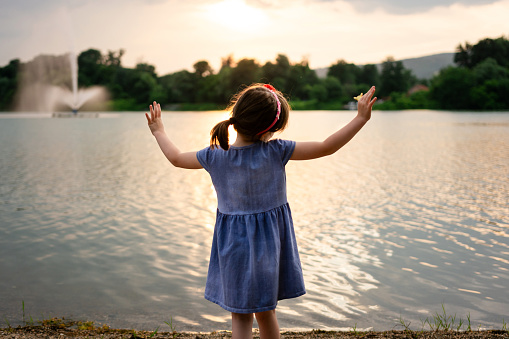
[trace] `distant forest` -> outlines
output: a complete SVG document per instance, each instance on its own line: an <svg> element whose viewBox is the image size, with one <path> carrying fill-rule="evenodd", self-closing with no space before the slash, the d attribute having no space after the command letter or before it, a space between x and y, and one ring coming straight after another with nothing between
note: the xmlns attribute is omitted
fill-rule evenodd
<svg viewBox="0 0 509 339"><path fill-rule="evenodd" d="M110 92L110 98L105 109L117 111L144 110L154 100L161 102L166 110L209 110L224 109L231 98L242 86L257 82L270 83L287 95L294 110L332 110L343 109L352 101L352 97L365 92L373 85L377 86L377 95L380 99L375 109L387 110L420 109L467 110L491 111L496 110L509 110L509 40L503 36L495 39L486 38L473 45L468 43L458 45L454 57L454 65L443 69L430 79L419 79L399 61L389 57L378 67L372 64L360 66L340 60L330 66L325 77L318 77L306 60L293 64L284 53L277 55L276 59L261 65L257 60L246 58L236 61L230 55L224 58L218 71L213 70L208 61L201 60L194 63L192 72L185 70L160 76L156 72L155 66L145 63L139 63L133 68L123 67L121 60L125 50L109 51L105 54L95 48L81 52L78 56L78 79L80 88L103 86ZM63 67L57 65L69 64L69 55L57 56L41 55L26 63L22 63L17 59L10 61L8 65L0 68L0 110L6 111L15 109L17 101L22 100L17 93L21 83L40 81L54 86L71 87L70 66ZM35 69L34 64L45 65Z"/></svg>

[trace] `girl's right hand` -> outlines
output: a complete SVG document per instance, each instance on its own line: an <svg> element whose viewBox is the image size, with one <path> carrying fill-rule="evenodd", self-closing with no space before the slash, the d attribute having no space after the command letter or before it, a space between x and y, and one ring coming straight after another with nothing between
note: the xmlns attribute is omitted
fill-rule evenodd
<svg viewBox="0 0 509 339"><path fill-rule="evenodd" d="M377 97L372 98L375 92L375 86L372 86L368 92L359 99L357 107L358 107L358 116L366 120L367 122L370 118L373 104L377 101Z"/></svg>
<svg viewBox="0 0 509 339"><path fill-rule="evenodd" d="M150 115L147 113L145 113L148 123L148 125L152 133L153 134L154 134L159 131L164 132L164 126L161 117L161 109L160 104L156 103L156 100L152 103L154 104L149 106L150 111Z"/></svg>

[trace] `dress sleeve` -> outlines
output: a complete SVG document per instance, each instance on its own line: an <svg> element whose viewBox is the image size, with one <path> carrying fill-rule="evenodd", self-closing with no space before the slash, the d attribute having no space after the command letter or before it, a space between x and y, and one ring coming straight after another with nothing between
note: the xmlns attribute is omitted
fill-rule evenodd
<svg viewBox="0 0 509 339"><path fill-rule="evenodd" d="M201 150L196 153L197 159L199 162L208 173L210 168L210 166L209 168L211 153L210 147L207 147Z"/></svg>
<svg viewBox="0 0 509 339"><path fill-rule="evenodd" d="M283 165L286 165L290 159L294 151L296 143L295 141L278 139L274 140L275 145L276 144L281 156L282 161Z"/></svg>

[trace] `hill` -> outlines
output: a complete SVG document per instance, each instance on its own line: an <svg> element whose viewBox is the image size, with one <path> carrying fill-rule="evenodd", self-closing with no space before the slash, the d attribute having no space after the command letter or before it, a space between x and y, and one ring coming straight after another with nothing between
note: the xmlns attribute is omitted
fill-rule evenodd
<svg viewBox="0 0 509 339"><path fill-rule="evenodd" d="M415 76L420 79L430 79L443 68L450 66L454 64L454 53L441 53L432 55L413 58L403 59L397 61L402 61L404 67L412 71ZM315 69L315 71L320 78L325 78L327 73L328 68L321 68L319 69ZM377 64L377 65L380 70L382 64L381 63Z"/></svg>
<svg viewBox="0 0 509 339"><path fill-rule="evenodd" d="M454 64L454 53L442 53L428 56L406 59L401 60L405 68L410 69L417 78L424 79L430 79L442 69L446 67L450 66Z"/></svg>

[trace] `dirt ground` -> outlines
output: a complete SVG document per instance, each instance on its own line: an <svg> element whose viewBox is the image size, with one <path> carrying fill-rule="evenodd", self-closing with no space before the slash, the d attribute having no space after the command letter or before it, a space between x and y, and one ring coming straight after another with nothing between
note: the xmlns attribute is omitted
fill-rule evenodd
<svg viewBox="0 0 509 339"><path fill-rule="evenodd" d="M100 328L96 328L88 330L83 330L53 326L27 326L23 327L0 329L0 338L11 339L20 339L24 338L29 339L41 338L50 339L85 338L120 339L151 338L158 339L162 338L179 339L227 339L231 338L231 332L193 333L162 333L126 330L119 330ZM384 338L391 338L398 339L402 338L437 339L477 339L500 338L509 339L509 332L500 330L478 331L413 331L357 332L351 331L347 332L327 331L314 330L307 332L281 332L281 339L327 339L338 338L342 339L367 338L371 339ZM253 338L259 339L258 333L254 332Z"/></svg>

